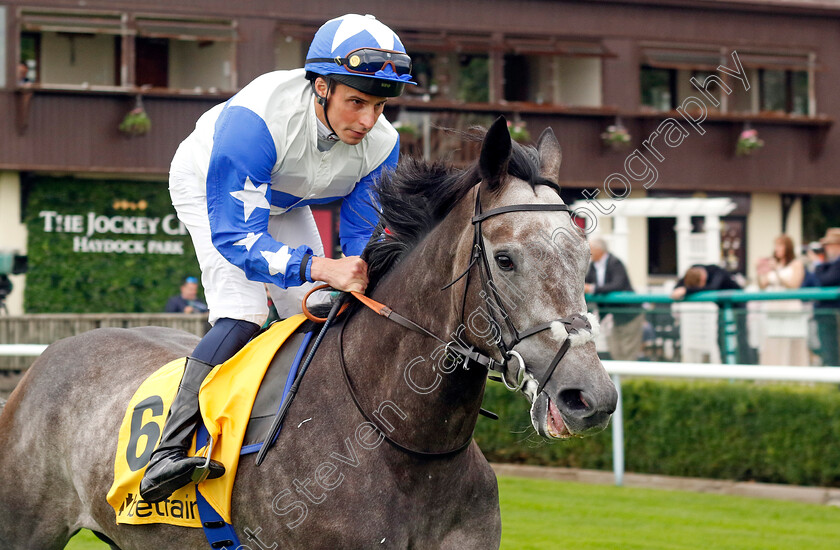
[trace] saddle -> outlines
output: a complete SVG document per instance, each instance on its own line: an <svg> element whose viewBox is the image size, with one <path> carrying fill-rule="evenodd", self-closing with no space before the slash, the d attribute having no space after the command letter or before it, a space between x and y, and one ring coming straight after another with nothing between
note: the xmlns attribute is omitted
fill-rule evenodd
<svg viewBox="0 0 840 550"><path fill-rule="evenodd" d="M199 399L204 425L199 428L192 456L209 456L225 464L226 472L222 477L186 486L164 501L154 504L143 501L139 495L139 484L152 453L157 444L170 406L177 390L186 359L180 358L160 368L142 383L129 403L120 430L114 469L114 482L106 498L115 511L117 524L138 524L161 523L191 527L203 527L197 510L204 499L226 522L230 522L230 499L240 455L257 452L294 378L301 359L305 354L317 325L298 315L272 325L249 343L231 359L213 369L202 384Z"/></svg>

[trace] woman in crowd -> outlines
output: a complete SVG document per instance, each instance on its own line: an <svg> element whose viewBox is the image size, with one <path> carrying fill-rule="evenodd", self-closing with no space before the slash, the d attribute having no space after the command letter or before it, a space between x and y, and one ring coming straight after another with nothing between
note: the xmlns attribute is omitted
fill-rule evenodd
<svg viewBox="0 0 840 550"><path fill-rule="evenodd" d="M765 365L806 366L810 363L807 342L807 315L801 300L768 300L763 303L764 321L764 337L760 347L760 363ZM758 282L761 289L774 291L796 289L800 288L805 276L805 268L803 262L795 256L793 241L788 235L780 235L774 241L773 257L761 258L757 263Z"/></svg>

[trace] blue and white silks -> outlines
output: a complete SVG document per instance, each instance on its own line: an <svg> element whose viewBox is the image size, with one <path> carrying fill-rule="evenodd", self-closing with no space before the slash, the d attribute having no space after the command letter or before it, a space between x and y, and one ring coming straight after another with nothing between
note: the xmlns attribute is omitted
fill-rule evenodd
<svg viewBox="0 0 840 550"><path fill-rule="evenodd" d="M342 249L346 255L359 255L366 244L378 219L371 188L384 169L394 169L398 159L398 134L382 116L362 142L354 146L339 142L326 152L319 151L317 145L317 125L312 94L303 70L271 72L256 79L227 102L212 109L200 118L192 135L188 138L197 170L205 178L207 208L213 245L230 263L244 271L247 279L286 288L301 285L300 264L305 254L312 254L312 249L305 245L292 248L268 234L269 218L303 206L342 200L339 235ZM312 280L307 269L307 280Z"/></svg>

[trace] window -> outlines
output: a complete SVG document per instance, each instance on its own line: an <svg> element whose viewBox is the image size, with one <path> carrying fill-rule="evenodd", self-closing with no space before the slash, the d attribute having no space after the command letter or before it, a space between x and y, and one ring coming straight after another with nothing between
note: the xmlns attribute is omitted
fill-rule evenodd
<svg viewBox="0 0 840 550"><path fill-rule="evenodd" d="M291 35L281 34L275 44L275 69L282 70L288 70L297 69L303 67L308 46L301 40Z"/></svg>
<svg viewBox="0 0 840 550"><path fill-rule="evenodd" d="M26 67L26 73L24 74L21 67L18 77L18 83L32 83L38 81L38 60L40 57L40 34L32 33L22 33L20 45L20 64Z"/></svg>
<svg viewBox="0 0 840 550"><path fill-rule="evenodd" d="M510 34L502 38L505 53L502 58L504 83L502 92L504 100L546 104L598 107L602 105L602 58L611 55L598 41L565 38L549 35L530 35Z"/></svg>
<svg viewBox="0 0 840 550"><path fill-rule="evenodd" d="M27 78L42 85L64 85L88 87L120 86L121 35L124 31L121 15L111 12L56 12L26 9L21 11L20 59L28 66Z"/></svg>
<svg viewBox="0 0 840 550"><path fill-rule="evenodd" d="M665 69L643 66L640 73L641 101L642 105L658 111L667 111L676 108L676 70L672 69Z"/></svg>
<svg viewBox="0 0 840 550"><path fill-rule="evenodd" d="M769 111L808 115L808 73L804 71L789 71L769 69L759 69L759 92L761 111Z"/></svg>
<svg viewBox="0 0 840 550"><path fill-rule="evenodd" d="M234 22L214 19L193 19L143 15L134 16L118 12L87 12L57 11L25 8L21 10L20 58L28 67L27 79L42 86L97 88L146 86L195 91L231 90L235 88L235 53L236 27ZM133 72L127 66L133 56L134 62Z"/></svg>
<svg viewBox="0 0 840 550"><path fill-rule="evenodd" d="M806 115L816 113L816 108L811 103L815 59L814 54L782 52L762 52L738 49L737 54L750 85L750 90L744 90L742 83L729 77L726 81L731 88L731 93L722 93L722 88L712 81L705 90L720 101L719 108L706 101L706 106L710 111L719 109L734 112L775 112ZM660 111L676 109L688 96L695 96L700 92L691 82L692 78L701 83L708 77L714 75L721 76L717 69L720 64L732 67L732 49L701 46L675 46L669 47L645 46L642 52L643 63L640 69L641 106Z"/></svg>
<svg viewBox="0 0 840 550"><path fill-rule="evenodd" d="M489 58L487 54L459 54L457 57L457 65L460 69L458 74L456 96L457 99L465 102L489 102Z"/></svg>
<svg viewBox="0 0 840 550"><path fill-rule="evenodd" d="M579 106L598 107L602 105L602 59L598 57L557 56L552 59L556 84L556 90L552 103Z"/></svg>
<svg viewBox="0 0 840 550"><path fill-rule="evenodd" d="M405 86L404 95L409 98L418 97L432 99L439 98L444 88L448 89L449 77L447 73L450 58L445 54L435 54L437 53L410 50L410 55L412 59L412 80L418 84L414 86Z"/></svg>
<svg viewBox="0 0 840 550"><path fill-rule="evenodd" d="M534 55L508 54L504 57L504 99L508 101L520 101L541 104L552 104L596 107L602 105L601 82L601 59L597 57L579 57L556 55Z"/></svg>
<svg viewBox="0 0 840 550"><path fill-rule="evenodd" d="M312 26L284 21L277 24L275 32L274 57L275 61L274 67L278 70L289 70L298 69L304 66L308 48L317 30L318 26Z"/></svg>
<svg viewBox="0 0 840 550"><path fill-rule="evenodd" d="M718 49L695 46L675 46L670 48L650 47L643 48L642 57L643 63L640 69L640 91L641 105L652 110L665 111L677 109L687 97L697 96L700 92L692 83L692 78L701 83L709 76L715 73L716 67L720 64L721 54ZM707 90L718 99L721 95L717 85L711 84ZM711 111L718 108L709 102L707 106Z"/></svg>
<svg viewBox="0 0 840 550"><path fill-rule="evenodd" d="M235 73L234 69L236 29L231 21L204 19L175 19L153 16L138 16L136 20L137 37L135 41L136 55L135 73L136 85L195 91L199 92L208 91L231 90L235 88Z"/></svg>
<svg viewBox="0 0 840 550"><path fill-rule="evenodd" d="M797 53L761 52L739 49L738 54L749 80L754 85L748 93L741 89L737 90L736 99L733 106L733 111L750 112L770 112L803 115L811 115L816 113L816 105L811 102L814 75L817 69L814 54ZM742 96L740 101L737 96Z"/></svg>

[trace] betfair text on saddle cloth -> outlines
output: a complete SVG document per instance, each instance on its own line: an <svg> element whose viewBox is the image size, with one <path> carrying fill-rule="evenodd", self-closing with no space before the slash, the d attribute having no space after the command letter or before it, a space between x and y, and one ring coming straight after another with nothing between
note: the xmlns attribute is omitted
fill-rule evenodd
<svg viewBox="0 0 840 550"><path fill-rule="evenodd" d="M300 299L313 281L324 281L337 290L364 292L368 282L367 265L359 256L378 221L378 211L371 196L371 187L384 170L396 167L399 148L398 134L382 115L387 98L399 96L411 79L411 60L396 33L373 17L350 14L326 22L315 35L303 69L273 72L260 76L225 103L217 106L200 117L193 132L180 144L170 167L170 191L178 216L189 231L197 252L212 327L188 358L178 392L173 401L158 448L154 452L139 491L147 502L159 502L191 480L202 460L186 456L198 418L197 389L213 367L233 356L264 322L268 312L264 287L267 283L281 318L300 312ZM341 200L340 239L345 258L327 259L309 205ZM211 461L207 474L211 478L223 475L224 465Z"/></svg>
<svg viewBox="0 0 840 550"><path fill-rule="evenodd" d="M153 504L140 496L139 487L165 418L172 405L185 365L185 358L180 358L161 367L142 383L128 404L120 429L114 465L114 480L106 500L114 508L117 523L138 525L156 523L201 528L201 521L196 508L196 485L191 483L175 491L165 499ZM302 314L273 324L268 330L250 342L230 360L212 370L201 385L199 397L202 421L212 442L211 458L225 465L225 475L198 483L201 494L226 522L231 523L231 496L242 447L254 403L265 374L278 351L305 320ZM203 462L209 449L204 441L191 442L191 454Z"/></svg>

